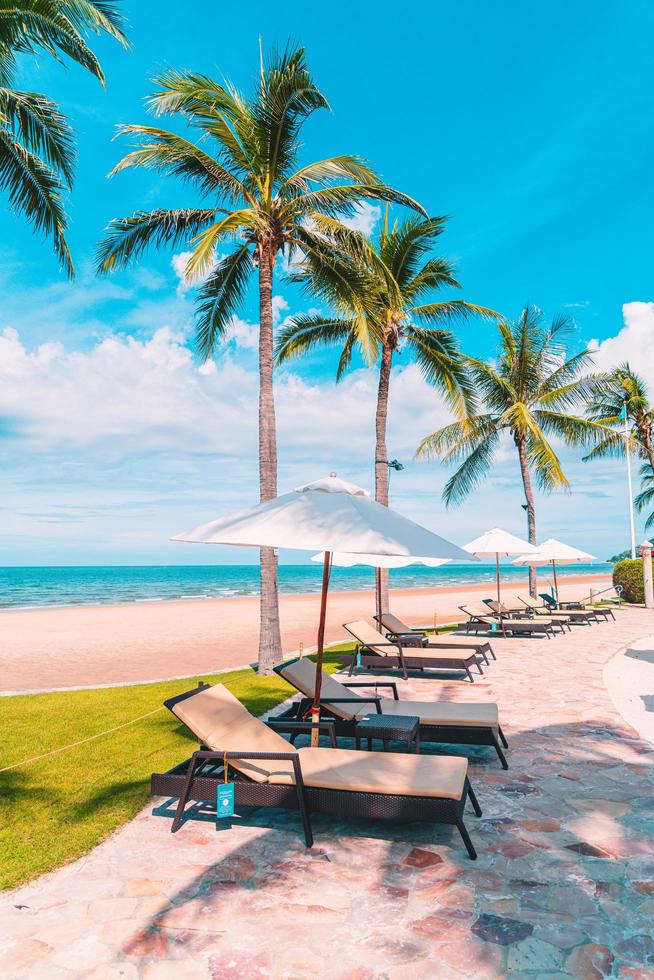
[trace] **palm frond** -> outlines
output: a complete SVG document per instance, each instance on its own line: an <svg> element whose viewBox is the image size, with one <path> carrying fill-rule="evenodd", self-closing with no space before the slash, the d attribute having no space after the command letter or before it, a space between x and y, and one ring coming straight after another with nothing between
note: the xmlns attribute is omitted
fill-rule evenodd
<svg viewBox="0 0 654 980"><path fill-rule="evenodd" d="M102 274L125 266L138 257L151 245L175 247L180 244L188 244L197 233L215 220L217 213L217 209L177 209L169 210L157 209L152 211L137 211L132 216L111 220L106 234L97 247L96 260L98 272Z"/></svg>
<svg viewBox="0 0 654 980"><path fill-rule="evenodd" d="M4 127L10 130L15 140L21 143L38 157L48 166L60 173L68 187L72 186L74 168L75 154L72 128L56 104L39 93L0 88L0 116Z"/></svg>
<svg viewBox="0 0 654 980"><path fill-rule="evenodd" d="M290 359L307 353L319 346L327 346L335 344L347 344L349 339L353 334L353 321L302 314L298 314L284 327L278 333L275 344L275 359L277 363L282 363Z"/></svg>
<svg viewBox="0 0 654 980"><path fill-rule="evenodd" d="M196 344L201 357L205 360L211 356L217 343L224 334L232 317L236 312L243 300L247 289L248 281L253 269L250 243L244 245L218 263L199 291L196 312Z"/></svg>
<svg viewBox="0 0 654 980"><path fill-rule="evenodd" d="M462 357L454 335L448 331L443 330L425 329L411 325L404 328L403 335L415 355L425 380L442 393L451 409L459 416L473 414L475 407L474 386L466 362Z"/></svg>
<svg viewBox="0 0 654 980"><path fill-rule="evenodd" d="M461 503L483 480L490 469L499 439L499 433L493 433L478 444L447 482L443 491L443 499L447 507Z"/></svg>
<svg viewBox="0 0 654 980"><path fill-rule="evenodd" d="M62 267L70 278L73 274L73 265L65 236L67 221L62 200L63 184L58 174L18 141L8 129L2 128L0 132L0 187L7 192L10 206L23 215L37 231L52 237L54 249Z"/></svg>

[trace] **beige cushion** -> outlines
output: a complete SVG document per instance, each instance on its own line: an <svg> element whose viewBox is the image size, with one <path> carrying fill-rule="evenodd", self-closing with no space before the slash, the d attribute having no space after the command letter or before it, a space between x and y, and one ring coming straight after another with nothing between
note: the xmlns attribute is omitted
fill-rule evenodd
<svg viewBox="0 0 654 980"><path fill-rule="evenodd" d="M245 751L279 753L295 753L295 748L280 735L273 731L263 722L253 716L223 685L217 684L177 703L173 708L173 712L202 742L215 751ZM292 776L293 768L290 760L230 760L229 765L258 782L264 782L273 776Z"/></svg>
<svg viewBox="0 0 654 980"><path fill-rule="evenodd" d="M489 647L488 640L477 640L471 636L456 635L452 633L445 633L429 638L429 643L427 649L434 648L444 649L458 647L472 649L478 651Z"/></svg>
<svg viewBox="0 0 654 980"><path fill-rule="evenodd" d="M487 727L498 728L498 707L496 703L488 702L467 702L463 703L446 701L425 702L384 699L381 703L382 713L388 715L411 716L419 716L421 724L432 725L453 725L471 727ZM370 710L368 714L373 715Z"/></svg>
<svg viewBox="0 0 654 980"><path fill-rule="evenodd" d="M365 752L353 750L307 747L299 750L304 782L307 786L330 789L459 800L462 795L468 767L467 759L444 756L426 756L409 753Z"/></svg>
<svg viewBox="0 0 654 980"><path fill-rule="evenodd" d="M374 706L369 703L359 707L354 704L341 704L329 702L329 697L337 698L341 697L350 698L358 696L356 692L350 690L331 676L323 672L321 684L321 703L338 717L347 720L353 720L366 714ZM302 693L308 697L314 697L316 677L316 665L311 659L302 659L283 666L278 672Z"/></svg>
<svg viewBox="0 0 654 980"><path fill-rule="evenodd" d="M383 613L381 617L382 625L388 632L403 633L409 634L413 632L411 627L408 626L396 616L391 613Z"/></svg>
<svg viewBox="0 0 654 980"><path fill-rule="evenodd" d="M389 642L386 637L365 620L359 620L344 624L344 628L359 642L376 650L375 652L381 652L393 649L387 645ZM380 644L387 644L379 647L379 651L375 648Z"/></svg>

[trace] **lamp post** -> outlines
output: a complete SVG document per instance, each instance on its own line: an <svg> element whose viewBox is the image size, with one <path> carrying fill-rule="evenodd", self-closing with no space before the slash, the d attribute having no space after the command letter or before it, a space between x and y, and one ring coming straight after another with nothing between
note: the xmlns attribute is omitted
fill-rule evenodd
<svg viewBox="0 0 654 980"><path fill-rule="evenodd" d="M643 562L644 592L644 599L646 608L654 608L654 593L652 563L652 542L646 540L640 546L640 552Z"/></svg>

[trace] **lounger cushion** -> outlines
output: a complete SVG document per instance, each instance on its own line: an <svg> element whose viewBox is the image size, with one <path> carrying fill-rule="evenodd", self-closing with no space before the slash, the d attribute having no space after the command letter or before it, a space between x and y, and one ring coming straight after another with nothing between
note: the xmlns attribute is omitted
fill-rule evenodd
<svg viewBox="0 0 654 980"><path fill-rule="evenodd" d="M355 704L342 704L329 702L329 697L338 698L350 698L358 696L357 692L349 689L332 677L323 672L321 686L321 703L338 717L347 720L353 720L365 716L374 706L369 703L362 703L360 707ZM314 697L316 676L316 665L311 659L301 659L292 662L280 668L279 673L303 694L308 697Z"/></svg>
<svg viewBox="0 0 654 980"><path fill-rule="evenodd" d="M355 750L305 747L299 750L304 783L310 787L348 791L459 800L463 793L468 765L466 759L446 756L437 757L403 753L363 752ZM287 783L288 777L273 776L269 782Z"/></svg>
<svg viewBox="0 0 654 980"><path fill-rule="evenodd" d="M292 753L296 751L292 745L263 722L253 716L222 684L203 689L173 706L173 713L209 748L218 751L245 751L279 753ZM230 760L229 765L258 782L266 782L273 776L292 777L293 769L291 760Z"/></svg>
<svg viewBox="0 0 654 980"><path fill-rule="evenodd" d="M494 728L498 728L498 707L496 703L490 702L469 702L463 703L447 701L424 702L414 701L397 701L385 698L381 703L382 713L387 715L418 716L422 725L450 725L454 726Z"/></svg>

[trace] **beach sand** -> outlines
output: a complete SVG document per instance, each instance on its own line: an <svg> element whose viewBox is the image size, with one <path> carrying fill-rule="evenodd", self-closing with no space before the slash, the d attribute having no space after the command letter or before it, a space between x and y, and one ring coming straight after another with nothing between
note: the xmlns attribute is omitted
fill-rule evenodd
<svg viewBox="0 0 654 980"><path fill-rule="evenodd" d="M2 611L0 615L0 692L23 692L81 686L111 685L202 674L240 666L256 661L258 644L258 598L223 599ZM457 607L493 594L493 587L486 584L476 586L397 590L391 592L391 609L411 624L455 622L462 616ZM281 595L280 602L284 652L290 655L302 642L307 650L314 645L320 595ZM371 619L374 612L374 593L367 591L345 592L333 591L329 600L326 639L330 644L348 639L341 623L360 618ZM560 583L561 597L578 597L611 584L605 575L566 576ZM503 583L503 599L511 604L517 592L525 592L525 582Z"/></svg>

